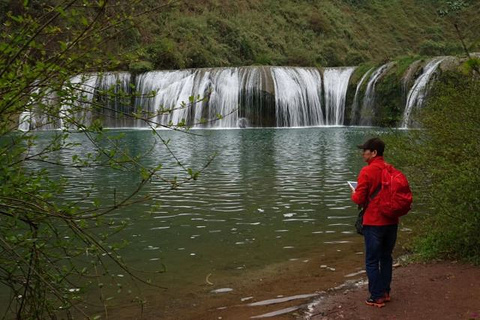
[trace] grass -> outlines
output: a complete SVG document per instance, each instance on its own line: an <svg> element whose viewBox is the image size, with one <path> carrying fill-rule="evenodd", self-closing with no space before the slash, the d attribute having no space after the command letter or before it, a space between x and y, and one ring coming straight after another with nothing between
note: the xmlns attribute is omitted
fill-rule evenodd
<svg viewBox="0 0 480 320"><path fill-rule="evenodd" d="M310 1L299 2L292 0L281 1L231 0L221 3L216 0L203 0L184 4L165 12L152 14L138 22L140 37L136 45L140 49L147 47L152 50L139 50L136 60L149 61L158 69L255 65L268 65L330 66L358 65L365 62L379 64L399 56L414 56L420 53L431 55L462 53L451 21L437 17L435 1L392 0L380 1L324 1L320 4ZM476 36L472 30L480 30L480 21L474 14L467 12L461 26L465 31L468 44L473 44ZM169 47L157 45L159 41L170 41L174 44Z"/></svg>

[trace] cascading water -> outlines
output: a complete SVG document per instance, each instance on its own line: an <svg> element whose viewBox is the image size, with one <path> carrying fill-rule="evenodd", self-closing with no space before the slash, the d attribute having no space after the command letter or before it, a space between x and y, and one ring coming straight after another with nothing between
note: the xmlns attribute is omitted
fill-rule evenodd
<svg viewBox="0 0 480 320"><path fill-rule="evenodd" d="M93 97L95 104L101 105L100 112L102 113L95 115L102 118L102 124L106 127L112 128L119 127L132 127L134 122L133 118L129 116L134 111L131 105L131 101L130 97L132 92L130 87L131 77L130 73L124 72L120 72L116 73L106 73L99 75Z"/></svg>
<svg viewBox="0 0 480 320"><path fill-rule="evenodd" d="M91 121L91 107L93 100L94 93L96 88L98 75L94 73L92 74L85 74L72 77L64 86L63 90L69 93L64 95L64 97L61 101L60 116L60 128L67 128L72 126L76 128L81 124L88 125Z"/></svg>
<svg viewBox="0 0 480 320"><path fill-rule="evenodd" d="M386 73L395 63L390 62L383 65L374 71L369 80L367 86L360 113L360 119L359 124L363 126L368 126L372 125L372 120L374 116L375 92L375 86L380 77Z"/></svg>
<svg viewBox="0 0 480 320"><path fill-rule="evenodd" d="M275 88L276 116L276 127L283 127L317 126L325 123L321 107L321 75L319 71L315 69L294 68L280 67L274 67L272 70Z"/></svg>
<svg viewBox="0 0 480 320"><path fill-rule="evenodd" d="M29 111L25 111L20 114L19 121L18 130L23 131L25 132L30 130L31 128L32 117L32 113Z"/></svg>
<svg viewBox="0 0 480 320"><path fill-rule="evenodd" d="M360 88L362 87L363 83L367 77L373 69L374 68L371 68L364 74L357 85L351 109L350 124L350 125L354 125L358 123L359 121L358 111L359 103L359 96Z"/></svg>
<svg viewBox="0 0 480 320"><path fill-rule="evenodd" d="M240 93L240 107L238 116L237 127L244 128L251 126L264 127L272 127L276 126L275 113L274 84L270 67L245 67L241 69L241 87L243 88Z"/></svg>
<svg viewBox="0 0 480 320"><path fill-rule="evenodd" d="M422 61L420 60L416 60L418 61L415 61L410 65L405 73L402 78L402 93L403 103L405 106L408 98L409 88L411 88L413 84L414 79L413 79L416 73L421 66Z"/></svg>
<svg viewBox="0 0 480 320"><path fill-rule="evenodd" d="M237 127L238 113L239 109L240 79L239 69L237 68L232 69L227 68L225 69L217 69L212 71L211 76L211 93L209 101L208 115L208 119L215 119L219 115L222 119L214 121L209 126L219 128L225 127L228 128Z"/></svg>
<svg viewBox="0 0 480 320"><path fill-rule="evenodd" d="M77 128L81 125L89 125L94 118L101 118L103 126L111 128L118 127L130 127L133 120L126 115L132 111L129 109L130 101L130 73L124 72L110 72L108 73L94 73L78 75L73 77L64 85L63 90L67 93L61 101L60 116L60 128L72 127ZM96 108L96 106L101 106L101 108Z"/></svg>
<svg viewBox="0 0 480 320"><path fill-rule="evenodd" d="M72 77L64 87L65 93L59 101L60 108L59 113L60 122L56 127L66 127L77 128L81 125L88 125L95 119L101 119L104 127L159 127L182 123L193 127L232 128L253 126L258 127L294 127L332 125L343 125L346 92L349 80L354 68L326 68L324 74L324 86L320 71L315 68L275 67L245 67L241 68L215 68L172 71L155 71L133 76L126 72L85 74ZM135 119L131 115L141 111L144 117ZM325 107L322 102L322 86L325 91ZM133 81L136 91L133 99L131 85ZM19 126L26 130L25 121L20 121ZM23 113L22 120L26 119L27 115Z"/></svg>
<svg viewBox="0 0 480 320"><path fill-rule="evenodd" d="M344 117L345 101L349 80L355 68L353 67L346 68L326 68L324 72L325 102L326 118L325 125L343 125L344 121Z"/></svg>
<svg viewBox="0 0 480 320"><path fill-rule="evenodd" d="M142 96L146 96L150 92L156 92L155 97L145 98L141 97L137 99L136 104L151 112L159 111L163 109L174 109L165 116L160 116L157 120L160 125L174 124L184 120L189 125L200 126L201 119L211 120L220 115L222 119L205 123L205 127L226 128L245 127L251 124L258 126L294 127L323 125L327 122L322 112L321 93L321 74L317 69L311 68L276 67L247 67L245 68L221 68L196 70L170 71L161 71L151 72L138 76L136 86L141 89ZM329 124L342 125L344 120L340 115L344 111L338 110L343 108L346 85L353 69L349 68L343 69L337 73L332 69L333 74L339 76L338 81L342 83L337 87L332 84L331 91L342 98L335 100L329 108L336 114ZM189 112L189 108L177 108L181 103L187 101L190 96L202 98L209 95L208 102L194 105L194 112ZM338 95L334 90L342 90ZM267 119L274 117L274 121ZM336 82L333 76L332 83Z"/></svg>
<svg viewBox="0 0 480 320"><path fill-rule="evenodd" d="M184 115L186 108L182 108L180 102L188 102L193 85L194 75L191 70L183 70L181 71L156 71L150 72L137 76L135 86L139 92L139 97L136 98L135 105L141 106L144 111L148 113L146 117L151 121L153 126L157 125L167 125L172 118L179 119ZM138 120L137 126L145 126L142 120Z"/></svg>
<svg viewBox="0 0 480 320"><path fill-rule="evenodd" d="M432 76L440 63L446 58L444 57L440 57L432 60L425 66L424 71L421 76L418 77L410 91L407 100L401 125L402 128L407 128L411 123L410 116L413 109L421 107L429 88L428 85Z"/></svg>
<svg viewBox="0 0 480 320"><path fill-rule="evenodd" d="M136 86L139 90L141 95L136 101L136 106L140 106L147 111L158 114L153 120L157 126L166 126L170 123L177 124L184 121L189 125L198 126L204 120L216 119L218 114L223 118L216 121L206 122L208 127L235 127L238 119L239 88L240 78L237 68L216 68L218 69L167 71L156 71L146 73L137 77ZM208 97L208 108L206 108L207 103L197 103L193 100L193 105L189 105L191 96L202 99ZM148 95L154 91L153 97Z"/></svg>
<svg viewBox="0 0 480 320"><path fill-rule="evenodd" d="M50 130L55 129L58 125L58 112L43 112L46 110L50 110L55 109L55 105L57 101L57 96L51 89L38 86L37 88L37 83L34 83L30 98L19 118L18 126L18 130L22 131L39 130Z"/></svg>

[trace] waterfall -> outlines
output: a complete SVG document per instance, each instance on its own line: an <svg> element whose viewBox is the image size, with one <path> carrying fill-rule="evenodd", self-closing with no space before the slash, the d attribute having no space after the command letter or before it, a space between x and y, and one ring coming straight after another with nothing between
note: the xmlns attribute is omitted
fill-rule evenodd
<svg viewBox="0 0 480 320"><path fill-rule="evenodd" d="M19 121L18 130L23 131L25 132L30 130L31 128L32 117L32 113L29 111L26 111L22 112L19 118Z"/></svg>
<svg viewBox="0 0 480 320"><path fill-rule="evenodd" d="M237 127L238 113L239 109L240 79L239 69L237 68L230 69L229 67L225 69L220 69L214 70L211 74L212 91L210 97L210 102L208 110L208 119L215 119L219 114L222 118L220 120L214 121L209 126L219 128L226 128Z"/></svg>
<svg viewBox="0 0 480 320"><path fill-rule="evenodd" d="M68 128L75 129L90 125L95 119L100 119L104 128L135 127L139 128L156 127L167 127L171 125L182 124L199 128L242 128L250 126L257 127L295 127L333 125L343 125L346 93L349 80L354 68L326 68L323 76L318 68L283 67L266 67L211 68L168 71L153 71L134 76L126 72L91 73L74 76L63 86L62 92L56 99L58 114L51 128ZM19 129L26 129L27 113L19 116ZM29 107L28 111L31 119L37 117L34 107ZM143 115L134 120L133 113ZM323 89L325 106L322 99Z"/></svg>
<svg viewBox="0 0 480 320"><path fill-rule="evenodd" d="M319 71L315 69L278 67L274 67L272 70L275 88L276 116L276 127L294 127L324 125L324 120L320 101L321 95L321 76Z"/></svg>
<svg viewBox="0 0 480 320"><path fill-rule="evenodd" d="M415 61L410 65L405 73L402 78L402 94L403 104L406 105L406 102L408 98L409 88L411 87L412 83L412 77L413 79L415 74L421 67L421 60L416 60L418 61Z"/></svg>
<svg viewBox="0 0 480 320"><path fill-rule="evenodd" d="M240 81L238 68L216 68L216 69L169 71L155 71L146 73L137 77L136 86L139 90L141 95L136 101L136 106L140 106L151 113L158 114L153 120L157 126L166 126L183 122L189 125L199 126L202 120L211 120L221 115L221 120L209 122L205 125L212 127L235 127L238 119L238 112ZM190 96L203 98L209 96L208 103L194 103L197 101L190 101ZM148 95L154 91L153 97ZM210 108L205 108L207 104Z"/></svg>
<svg viewBox="0 0 480 320"><path fill-rule="evenodd" d="M194 76L192 70L184 70L180 71L156 71L150 72L137 76L135 86L139 94L135 102L135 106L141 106L142 110L149 113L145 115L152 123L152 125L156 124L161 125L167 125L173 118L177 119L182 118L186 110L181 107L181 101L189 102L189 97L192 90ZM140 119L136 126L145 126Z"/></svg>
<svg viewBox="0 0 480 320"><path fill-rule="evenodd" d="M131 77L130 73L125 72L107 73L99 74L97 80L93 98L95 104L101 106L99 114L95 114L95 117L101 117L103 126L111 128L120 127L133 127L134 119L128 115L134 111L131 105L131 100L130 96L132 92L130 87Z"/></svg>
<svg viewBox="0 0 480 320"><path fill-rule="evenodd" d="M243 128L251 126L268 127L273 127L277 125L274 117L275 113L274 86L274 82L270 67L247 67L241 69L241 84L242 89L240 95L240 107L238 117L237 126Z"/></svg>
<svg viewBox="0 0 480 320"><path fill-rule="evenodd" d="M24 132L32 130L50 130L55 129L58 125L58 111L55 110L55 106L58 99L56 93L51 89L40 86L39 87L37 82L33 82L31 93L29 100L25 105L23 112L21 112L19 116L17 129ZM46 112L47 109L50 112Z"/></svg>
<svg viewBox="0 0 480 320"><path fill-rule="evenodd" d="M281 127L311 126L324 124L321 102L321 74L317 69L309 68L267 67L247 67L243 68L220 68L174 71L159 71L149 72L137 77L136 87L140 89L141 96L137 99L136 104L151 112L160 112L165 109L173 111L157 117L156 122L163 126L185 120L187 124L199 127L227 128L244 127L252 123L261 126L267 125ZM194 104L192 113L188 107L184 108L179 107L183 102L187 103L190 96L202 98L209 95L208 102ZM208 120L215 119L219 114L222 119L201 124L202 120ZM154 97L146 97L149 92L155 92ZM269 121L268 117L274 117L275 121ZM275 105L271 109L270 104Z"/></svg>
<svg viewBox="0 0 480 320"><path fill-rule="evenodd" d="M94 118L101 118L103 126L111 128L118 127L130 127L133 120L126 115L131 112L129 94L131 94L130 85L130 73L124 72L109 72L107 73L94 73L78 75L71 78L63 87L64 93L64 97L61 101L60 114L60 128L72 127L76 129L81 125L90 125Z"/></svg>
<svg viewBox="0 0 480 320"><path fill-rule="evenodd" d="M410 115L413 109L421 107L429 88L428 85L432 76L440 63L446 58L444 57L440 57L431 60L425 67L423 73L418 78L415 82L408 95L403 117L401 125L402 128L407 128L410 123Z"/></svg>
<svg viewBox="0 0 480 320"><path fill-rule="evenodd" d="M358 98L361 86L362 88L363 83L367 77L373 69L374 68L371 68L364 74L357 85L351 109L350 124L350 125L354 125L358 123L358 117L359 97Z"/></svg>
<svg viewBox="0 0 480 320"><path fill-rule="evenodd" d="M98 78L97 74L93 73L91 74L85 74L74 76L64 85L63 89L66 93L61 101L60 114L60 128L68 128L72 126L76 129L81 125L89 125L91 121L91 112L94 94Z"/></svg>
<svg viewBox="0 0 480 320"><path fill-rule="evenodd" d="M324 72L325 101L326 119L325 125L343 125L344 121L345 99L349 81L351 75L355 69L354 67L349 67L347 68L326 68Z"/></svg>
<svg viewBox="0 0 480 320"><path fill-rule="evenodd" d="M375 86L380 77L386 73L395 63L390 62L390 63L385 64L380 67L374 71L369 80L367 86L360 113L360 125L364 126L368 126L372 125L372 119L374 114L375 94Z"/></svg>

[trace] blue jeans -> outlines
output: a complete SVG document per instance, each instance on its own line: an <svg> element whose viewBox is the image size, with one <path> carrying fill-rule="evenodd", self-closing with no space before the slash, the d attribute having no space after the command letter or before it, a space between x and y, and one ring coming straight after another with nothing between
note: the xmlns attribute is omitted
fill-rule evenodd
<svg viewBox="0 0 480 320"><path fill-rule="evenodd" d="M368 280L369 291L373 299L377 299L383 297L386 292L390 292L390 286L392 278L392 267L393 261L392 256L392 252L394 248L397 236L398 225L387 225L385 226L364 226L363 230L365 242L365 261Z"/></svg>

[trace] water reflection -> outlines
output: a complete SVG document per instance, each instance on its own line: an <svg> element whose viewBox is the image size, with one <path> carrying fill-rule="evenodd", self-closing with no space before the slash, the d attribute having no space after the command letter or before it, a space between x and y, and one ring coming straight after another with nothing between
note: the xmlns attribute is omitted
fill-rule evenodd
<svg viewBox="0 0 480 320"><path fill-rule="evenodd" d="M174 288L194 287L204 283L206 275L213 274L212 279L226 278L282 261L308 261L309 252L322 246L335 246L339 248L359 239L352 233L352 224L357 211L350 201L350 191L345 182L354 179L363 164L354 146L362 142L367 134L366 128L305 128L301 129L197 130L195 136L166 131L161 133L165 139L171 139L171 149L186 167L200 169L211 154L218 153L217 157L198 181L185 184L175 191L170 191L159 179L146 186L145 192L151 192L161 205L157 208L147 204L136 205L117 213L119 218L129 218L133 222L120 236L130 241L131 245L123 251L123 258L139 270L158 270L163 262L170 271L155 279L163 286ZM120 196L135 188L141 179L127 171L92 168L80 170L66 167L55 168L53 174L68 179L73 189L65 193L65 199L78 200L87 190L104 201L113 201L113 189ZM175 165L176 160L169 156L168 150L148 131L125 131L126 137L121 148L134 155L145 154L144 165L151 165L160 162L164 164L161 172L168 177L181 176L183 172ZM94 149L82 134L71 136L72 141L81 143L83 156ZM74 156L70 149L54 156L64 160ZM34 164L31 169L39 169L42 164Z"/></svg>

